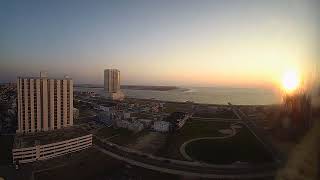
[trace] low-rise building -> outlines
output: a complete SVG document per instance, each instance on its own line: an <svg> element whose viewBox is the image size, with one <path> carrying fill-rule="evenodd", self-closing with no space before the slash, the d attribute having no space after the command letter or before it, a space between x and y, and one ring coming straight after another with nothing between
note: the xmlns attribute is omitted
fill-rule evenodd
<svg viewBox="0 0 320 180"><path fill-rule="evenodd" d="M129 130L131 131L138 132L144 129L145 128L143 124L144 123L142 123L134 118L130 118L132 119L121 120L117 120L115 124L116 126L120 128L124 128Z"/></svg>
<svg viewBox="0 0 320 180"><path fill-rule="evenodd" d="M154 131L163 132L169 132L170 130L170 122L166 121L154 121L153 126L152 124L152 128Z"/></svg>
<svg viewBox="0 0 320 180"><path fill-rule="evenodd" d="M139 121L135 121L131 123L129 123L128 128L128 130L136 132L139 132L144 129L144 125L140 122Z"/></svg>
<svg viewBox="0 0 320 180"><path fill-rule="evenodd" d="M99 110L103 111L108 112L110 111L110 107L107 107L99 105L96 109Z"/></svg>
<svg viewBox="0 0 320 180"><path fill-rule="evenodd" d="M123 118L125 119L129 119L131 114L130 112L123 112Z"/></svg>
<svg viewBox="0 0 320 180"><path fill-rule="evenodd" d="M138 119L138 121L142 123L145 129L146 128L150 128L153 122L153 120L149 119Z"/></svg>

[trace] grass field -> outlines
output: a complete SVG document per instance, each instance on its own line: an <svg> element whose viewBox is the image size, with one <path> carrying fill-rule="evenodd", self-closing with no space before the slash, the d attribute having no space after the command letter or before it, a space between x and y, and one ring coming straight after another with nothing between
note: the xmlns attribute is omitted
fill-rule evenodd
<svg viewBox="0 0 320 180"><path fill-rule="evenodd" d="M169 102L165 103L165 108L164 112L168 113L172 113L178 111L180 111L187 112L192 110L192 105L187 103L182 103L172 102Z"/></svg>
<svg viewBox="0 0 320 180"><path fill-rule="evenodd" d="M236 135L230 138L224 139L215 139L217 140L208 139L200 140L192 142L186 146L186 151L188 155L197 160L215 164L228 164L239 161L242 162L247 162L251 164L258 163L272 162L273 160L271 154L266 151L263 146L245 126L236 134Z"/></svg>
<svg viewBox="0 0 320 180"><path fill-rule="evenodd" d="M115 129L111 127L105 127L101 129L94 135L98 135L97 136L104 139L109 138L108 141L115 143L119 145L123 145L125 146L131 143L135 142L138 137L143 135L147 132L143 131L140 132L136 133L135 133L126 129L122 128Z"/></svg>
<svg viewBox="0 0 320 180"><path fill-rule="evenodd" d="M186 146L186 151L188 155L197 160L217 164L229 164L238 161L251 163L272 162L273 160L272 156L265 150L263 146L245 126L234 136L226 139L204 140L195 141ZM219 122L191 121L191 123L189 122L178 132L168 135L166 144L163 147L156 155L169 158L181 160L187 160L180 154L180 146L185 142L194 138L209 137L224 136L217 130L230 128L231 123L225 122Z"/></svg>
<svg viewBox="0 0 320 180"><path fill-rule="evenodd" d="M162 149L161 148L157 154L159 156L175 159L184 160L185 160L183 156L180 153L179 149L180 147L184 142L194 138L197 138L211 136L221 136L221 134L217 131L221 129L228 128L230 124L231 123L223 122L191 122L193 123L188 123L177 132L168 135L166 144L164 145Z"/></svg>
<svg viewBox="0 0 320 180"><path fill-rule="evenodd" d="M194 117L211 118L219 118L234 119L238 119L238 117L234 114L232 110L222 110L224 111L219 111L215 112L211 111L199 111L195 112Z"/></svg>

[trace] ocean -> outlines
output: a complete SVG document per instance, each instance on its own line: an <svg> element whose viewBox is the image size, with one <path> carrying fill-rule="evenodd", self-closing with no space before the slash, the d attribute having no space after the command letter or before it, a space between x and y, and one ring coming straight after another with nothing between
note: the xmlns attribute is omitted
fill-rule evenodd
<svg viewBox="0 0 320 180"><path fill-rule="evenodd" d="M236 105L266 105L277 104L281 103L281 97L280 93L269 89L249 88L234 88L212 87L185 87L166 91L143 90L122 89L123 93L130 98L147 99L154 99L166 101L172 101L179 102L192 101L196 103L213 104L226 104L229 102ZM92 91L103 96L104 92L103 88L95 88L79 87L75 87L75 91Z"/></svg>

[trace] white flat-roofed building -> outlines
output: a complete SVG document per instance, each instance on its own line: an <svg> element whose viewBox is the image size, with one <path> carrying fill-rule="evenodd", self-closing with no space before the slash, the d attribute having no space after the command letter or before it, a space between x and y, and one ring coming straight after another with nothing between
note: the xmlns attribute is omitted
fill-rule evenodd
<svg viewBox="0 0 320 180"><path fill-rule="evenodd" d="M106 93L106 97L109 99L116 100L123 100L124 98L124 94L121 92L120 87L120 71L117 69L105 69L104 72L104 89Z"/></svg>
<svg viewBox="0 0 320 180"><path fill-rule="evenodd" d="M108 107L107 107L99 105L99 110L101 110L106 112L110 112L110 109L112 108Z"/></svg>
<svg viewBox="0 0 320 180"><path fill-rule="evenodd" d="M170 122L164 121L154 121L153 126L152 124L152 129L159 132L169 132L170 130Z"/></svg>
<svg viewBox="0 0 320 180"><path fill-rule="evenodd" d="M17 87L18 115L18 128L17 133L32 133L42 131L47 131L61 128L71 126L73 125L73 80L68 77L61 79L52 79L47 77L47 73L40 72L40 77L18 77L17 82Z"/></svg>
<svg viewBox="0 0 320 180"><path fill-rule="evenodd" d="M117 120L115 124L116 126L120 128L124 128L129 130L131 131L138 132L144 129L145 128L143 124L139 121L135 120L135 118L134 118L130 120Z"/></svg>

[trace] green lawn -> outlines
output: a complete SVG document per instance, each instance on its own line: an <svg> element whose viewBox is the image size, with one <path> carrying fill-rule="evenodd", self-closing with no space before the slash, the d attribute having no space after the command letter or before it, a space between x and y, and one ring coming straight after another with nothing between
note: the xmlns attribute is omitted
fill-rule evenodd
<svg viewBox="0 0 320 180"><path fill-rule="evenodd" d="M209 111L200 111L194 112L196 113L192 116L196 117L211 118L219 118L234 119L238 119L236 115L234 114L232 110L227 110L223 111L219 111L217 112Z"/></svg>
<svg viewBox="0 0 320 180"><path fill-rule="evenodd" d="M245 126L236 135L230 138L226 139L219 139L213 140L207 139L203 140L195 141L186 146L186 152L192 157L198 160L210 163L219 164L229 164L238 161L242 162L257 163L268 162L272 162L273 160L272 156L265 150L263 146Z"/></svg>
<svg viewBox="0 0 320 180"><path fill-rule="evenodd" d="M107 138L113 136L117 134L128 133L127 130L123 129L115 129L111 127L104 127L100 129L99 130L95 135L96 135L101 138Z"/></svg>
<svg viewBox="0 0 320 180"><path fill-rule="evenodd" d="M165 108L164 112L168 113L172 113L178 111L190 111L192 109L192 105L187 103L180 103L168 102L164 105Z"/></svg>
<svg viewBox="0 0 320 180"><path fill-rule="evenodd" d="M147 132L143 131L140 132L136 133L135 133L126 129L122 128L115 129L111 127L105 127L101 129L94 135L96 135L101 138L109 138L108 141L110 141L117 144L126 146L127 145L131 143L135 142L138 137L143 135ZM113 135L114 137L112 137Z"/></svg>
<svg viewBox="0 0 320 180"><path fill-rule="evenodd" d="M180 147L184 142L194 138L207 137L216 136L220 136L221 134L217 131L225 128L229 128L230 123L222 122L197 122L195 121L191 123L186 123L186 125L177 132L168 135L166 144L164 146L156 155L175 159L185 160L181 154L179 149Z"/></svg>

